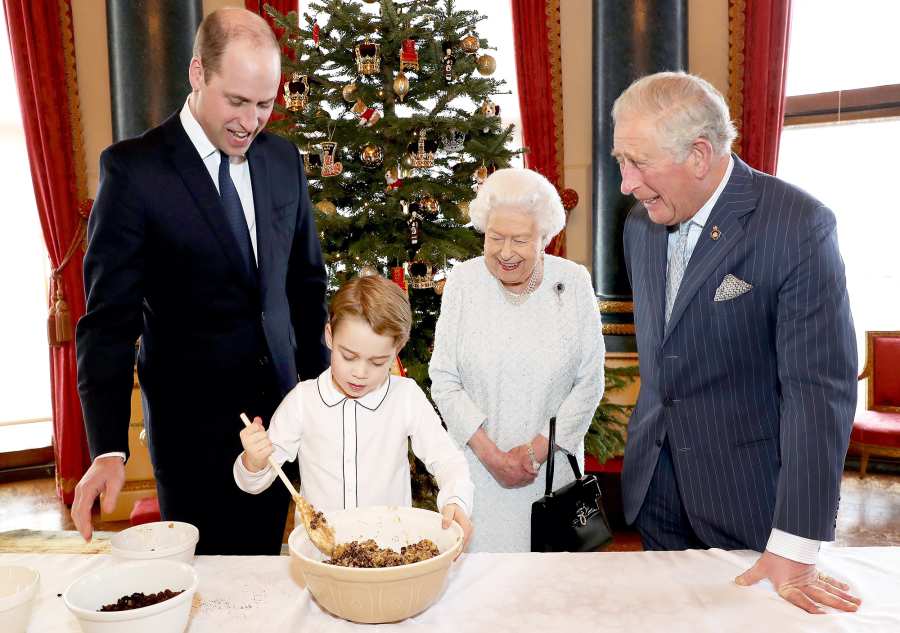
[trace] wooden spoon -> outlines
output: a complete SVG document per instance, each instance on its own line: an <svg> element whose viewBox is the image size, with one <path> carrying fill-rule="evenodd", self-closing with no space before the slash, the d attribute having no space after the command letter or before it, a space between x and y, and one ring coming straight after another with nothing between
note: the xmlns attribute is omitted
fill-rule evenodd
<svg viewBox="0 0 900 633"><path fill-rule="evenodd" d="M303 496L299 494L285 474L279 464L270 455L268 459L269 465L273 468L292 496L299 511L304 526L311 541L315 547L328 557L332 557L335 544L334 532L322 513L317 511ZM241 413L240 418L248 428L252 423L245 413Z"/></svg>

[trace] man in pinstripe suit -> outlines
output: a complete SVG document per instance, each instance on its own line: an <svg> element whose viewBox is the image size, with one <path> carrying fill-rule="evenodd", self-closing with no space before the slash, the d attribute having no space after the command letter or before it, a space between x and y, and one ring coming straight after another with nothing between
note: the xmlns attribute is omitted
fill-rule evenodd
<svg viewBox="0 0 900 633"><path fill-rule="evenodd" d="M625 225L625 258L634 293L634 310L642 380L640 396L630 422L622 479L626 518L635 523L646 549L675 550L694 548L754 549L763 553L754 566L735 580L743 586L768 578L783 598L810 612L822 613L822 604L852 612L859 603L844 583L815 572L820 541L833 540L842 469L856 402L856 345L833 213L809 195L773 177L751 169L729 151L735 133L724 98L707 81L682 73L660 73L638 80L621 95L612 108L615 125L613 154L621 167L622 192L638 200Z"/></svg>

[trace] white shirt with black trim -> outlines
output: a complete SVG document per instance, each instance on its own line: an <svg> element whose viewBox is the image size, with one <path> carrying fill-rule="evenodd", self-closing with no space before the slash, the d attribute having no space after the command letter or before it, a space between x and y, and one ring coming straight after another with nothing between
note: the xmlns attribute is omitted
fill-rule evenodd
<svg viewBox="0 0 900 633"><path fill-rule="evenodd" d="M451 502L456 503L471 517L474 489L467 462L462 452L442 426L439 417L421 389L413 380L392 375L380 388L357 399L348 398L333 384L330 367L317 378L301 382L287 395L273 415L268 434L274 446L273 457L278 464L299 457L302 495L319 510L346 509L378 505L410 506L412 502L407 439L411 440L412 450L436 479L439 489L437 504L439 509ZM234 480L242 490L255 494L267 489L277 476L270 466L254 474L246 470L239 455L233 466Z"/></svg>

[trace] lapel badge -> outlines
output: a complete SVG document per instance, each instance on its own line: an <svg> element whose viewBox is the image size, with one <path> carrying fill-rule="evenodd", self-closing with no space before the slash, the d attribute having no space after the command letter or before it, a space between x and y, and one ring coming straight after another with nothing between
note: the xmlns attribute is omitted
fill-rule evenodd
<svg viewBox="0 0 900 633"><path fill-rule="evenodd" d="M719 229L717 225L714 225L711 230L710 234L711 240L715 241L719 239L721 235L721 231Z"/></svg>

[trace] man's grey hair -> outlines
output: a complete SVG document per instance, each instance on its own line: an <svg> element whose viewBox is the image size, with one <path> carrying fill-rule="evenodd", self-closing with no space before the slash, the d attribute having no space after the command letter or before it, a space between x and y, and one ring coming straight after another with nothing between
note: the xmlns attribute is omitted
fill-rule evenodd
<svg viewBox="0 0 900 633"><path fill-rule="evenodd" d="M720 92L707 81L697 76L681 72L661 72L642 77L630 85L613 103L612 114L614 125L620 117L633 116L651 117L655 122L660 146L671 154L678 163L685 160L695 140L702 137L710 143L715 154L719 156L727 155L737 134L725 100Z"/></svg>
<svg viewBox="0 0 900 633"><path fill-rule="evenodd" d="M560 232L565 224L565 212L556 188L542 175L532 170L520 168L507 168L497 170L486 179L479 189L475 199L470 203L470 216L473 226L480 232L485 233L491 212L499 206L512 208L534 217L542 242L542 246L546 246L552 238Z"/></svg>

